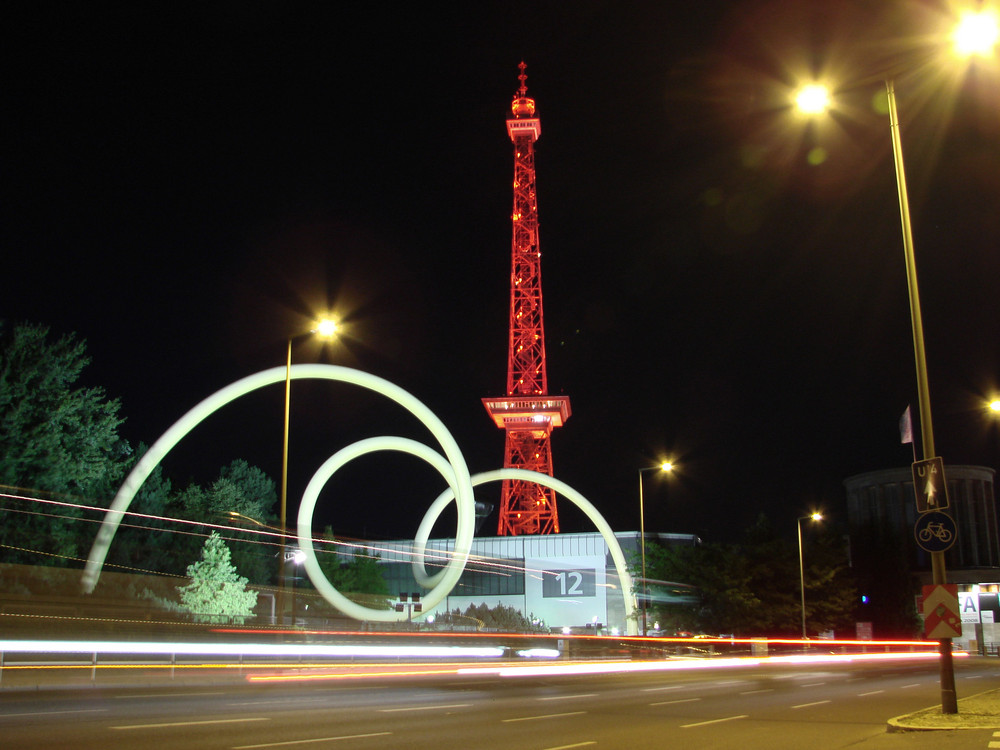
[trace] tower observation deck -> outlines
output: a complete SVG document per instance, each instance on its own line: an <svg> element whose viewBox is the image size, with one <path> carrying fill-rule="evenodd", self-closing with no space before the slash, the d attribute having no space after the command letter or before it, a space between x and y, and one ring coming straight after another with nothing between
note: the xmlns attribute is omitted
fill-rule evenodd
<svg viewBox="0 0 1000 750"><path fill-rule="evenodd" d="M540 121L535 115L535 101L527 96L525 65L522 61L519 66L520 87L514 97L506 129L514 145L514 157L512 257L508 361L506 397L484 398L483 403L496 426L504 430L506 439L504 467L527 469L553 475L550 439L552 430L563 425L570 415L569 396L548 396L544 338L541 276L534 156L534 144L541 132ZM530 482L506 479L502 485L498 535L545 534L559 532L555 491Z"/></svg>

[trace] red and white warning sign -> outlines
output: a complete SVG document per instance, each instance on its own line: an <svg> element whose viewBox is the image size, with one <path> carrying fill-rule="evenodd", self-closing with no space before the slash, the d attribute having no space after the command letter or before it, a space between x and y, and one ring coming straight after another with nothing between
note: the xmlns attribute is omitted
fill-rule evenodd
<svg viewBox="0 0 1000 750"><path fill-rule="evenodd" d="M937 585L923 586L923 612L925 620L925 637L932 639L938 639L958 637L962 635L962 626L959 608L956 583Z"/></svg>

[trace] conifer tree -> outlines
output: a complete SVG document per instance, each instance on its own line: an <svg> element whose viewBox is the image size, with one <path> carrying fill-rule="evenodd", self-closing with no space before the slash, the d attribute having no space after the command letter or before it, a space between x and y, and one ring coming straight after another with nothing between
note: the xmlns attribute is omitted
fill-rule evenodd
<svg viewBox="0 0 1000 750"><path fill-rule="evenodd" d="M242 624L246 618L252 616L258 593L246 588L248 579L239 575L231 561L230 550L217 532L213 532L205 542L202 552L202 559L188 567L187 574L191 580L187 585L178 588L181 600L181 608L194 616L195 621L201 622Z"/></svg>

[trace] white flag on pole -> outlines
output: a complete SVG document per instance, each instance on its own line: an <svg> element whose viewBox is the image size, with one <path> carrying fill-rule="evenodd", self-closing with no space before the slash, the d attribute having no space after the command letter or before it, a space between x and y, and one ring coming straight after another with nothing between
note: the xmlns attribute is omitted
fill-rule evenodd
<svg viewBox="0 0 1000 750"><path fill-rule="evenodd" d="M901 440L901 444L913 443L913 431L911 407L909 404L900 419L899 425Z"/></svg>

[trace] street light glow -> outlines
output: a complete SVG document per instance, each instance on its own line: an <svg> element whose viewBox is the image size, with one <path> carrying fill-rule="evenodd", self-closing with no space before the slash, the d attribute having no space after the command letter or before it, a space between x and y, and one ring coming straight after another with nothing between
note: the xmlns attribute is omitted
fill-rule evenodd
<svg viewBox="0 0 1000 750"><path fill-rule="evenodd" d="M823 114L830 105L829 91L826 87L820 84L808 84L800 89L796 94L795 99L796 105L800 112L809 115Z"/></svg>
<svg viewBox="0 0 1000 750"><path fill-rule="evenodd" d="M339 332L339 324L334 320L327 318L323 318L318 321L314 330L312 331L323 337L333 337Z"/></svg>
<svg viewBox="0 0 1000 750"><path fill-rule="evenodd" d="M961 14L959 21L952 35L955 53L963 57L991 57L1000 37L1000 26L996 12L991 10L978 11L980 12L966 11Z"/></svg>
<svg viewBox="0 0 1000 750"><path fill-rule="evenodd" d="M995 413L1000 414L1000 398L991 401L988 405L989 410Z"/></svg>
<svg viewBox="0 0 1000 750"><path fill-rule="evenodd" d="M671 461L666 461L661 464L661 470L667 472L672 472L674 467Z"/></svg>

